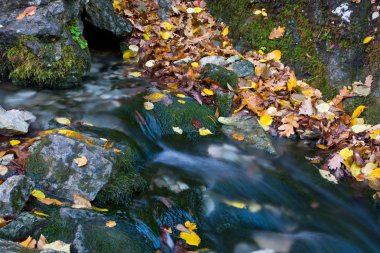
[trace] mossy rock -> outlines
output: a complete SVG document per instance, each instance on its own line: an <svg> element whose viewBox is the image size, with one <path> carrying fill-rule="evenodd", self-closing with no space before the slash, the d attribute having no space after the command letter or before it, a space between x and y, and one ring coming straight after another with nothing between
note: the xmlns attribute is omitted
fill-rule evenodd
<svg viewBox="0 0 380 253"><path fill-rule="evenodd" d="M226 89L230 88L227 86L230 85L233 89L237 89L237 85L239 80L239 76L233 71L227 69L223 67L213 64L207 63L204 67L202 71L202 75L201 78L203 79L210 80L219 84L222 88Z"/></svg>
<svg viewBox="0 0 380 253"><path fill-rule="evenodd" d="M61 41L51 42L45 42L37 38L29 36L21 36L18 41L14 45L6 47L4 45L0 49L1 57L5 62L4 66L1 70L2 73L8 73L10 78L15 84L24 86L31 85L40 86L50 88L66 88L79 85L81 81L81 78L89 67L90 57L88 49L82 49L76 44L69 40L65 42Z"/></svg>

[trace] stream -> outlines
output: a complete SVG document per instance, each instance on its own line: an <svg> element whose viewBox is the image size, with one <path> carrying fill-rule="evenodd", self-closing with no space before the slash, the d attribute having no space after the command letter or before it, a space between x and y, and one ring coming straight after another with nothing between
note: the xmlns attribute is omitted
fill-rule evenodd
<svg viewBox="0 0 380 253"><path fill-rule="evenodd" d="M379 213L371 197L372 193L346 183L334 184L322 178L319 173L317 167L306 161L305 156L313 156L315 151L310 144L300 141L276 139L275 145L280 155L273 157L260 152L242 147L219 134L212 137L202 138L197 142L176 138L157 138L151 144L142 131L124 117L114 112L139 92L149 86L150 81L139 78L132 79L123 77L123 73L129 68L136 72L137 66L122 63L119 56L102 52L94 52L92 68L82 87L69 90L42 90L18 87L7 84L0 85L0 98L2 106L7 109L16 108L28 110L37 116L37 122L33 124L32 130L49 128L48 122L56 117L68 117L76 121L86 121L98 127L118 130L133 138L141 147L148 159L141 172L150 184L147 190L135 198L128 208L127 215L144 235L148 244L153 248L159 246L159 223L151 214L150 209L155 210L159 204L184 206L188 203L176 203L186 201L200 212L190 215L197 216L198 233L202 239L202 248L209 248L212 252L241 253L257 252L300 253L371 253L379 252L380 239ZM160 215L175 227L175 216L186 216L191 214L186 208L172 208Z"/></svg>

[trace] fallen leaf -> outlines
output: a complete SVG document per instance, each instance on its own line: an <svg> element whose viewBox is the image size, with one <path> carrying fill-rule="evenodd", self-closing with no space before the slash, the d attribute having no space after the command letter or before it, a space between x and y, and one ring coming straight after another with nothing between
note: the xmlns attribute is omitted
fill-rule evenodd
<svg viewBox="0 0 380 253"><path fill-rule="evenodd" d="M160 32L160 35L162 39L167 40L172 36L172 33L168 31L164 31L166 32Z"/></svg>
<svg viewBox="0 0 380 253"><path fill-rule="evenodd" d="M35 190L37 189L33 190L31 194L33 197L41 199L46 198L45 194L41 191L39 190Z"/></svg>
<svg viewBox="0 0 380 253"><path fill-rule="evenodd" d="M314 111L312 103L310 98L306 99L306 100L302 102L302 106L300 107L299 114L304 115L310 116L313 115Z"/></svg>
<svg viewBox="0 0 380 253"><path fill-rule="evenodd" d="M241 141L245 139L245 136L241 134L235 133L231 133L230 136L235 139Z"/></svg>
<svg viewBox="0 0 380 253"><path fill-rule="evenodd" d="M146 62L145 65L146 67L150 68L154 67L155 63L155 60L150 60Z"/></svg>
<svg viewBox="0 0 380 253"><path fill-rule="evenodd" d="M109 210L110 209L104 208L100 208L93 206L92 209L99 212L108 212Z"/></svg>
<svg viewBox="0 0 380 253"><path fill-rule="evenodd" d="M74 161L78 166L78 167L82 167L86 165L87 165L88 161L86 157L84 156L80 156L82 157L75 158Z"/></svg>
<svg viewBox="0 0 380 253"><path fill-rule="evenodd" d="M353 156L353 151L351 149L345 148L341 150L340 149L339 153L343 160L347 160L349 158Z"/></svg>
<svg viewBox="0 0 380 253"><path fill-rule="evenodd" d="M71 125L71 122L68 118L58 117L54 119L56 120L55 121L60 124L65 125Z"/></svg>
<svg viewBox="0 0 380 253"><path fill-rule="evenodd" d="M54 250L59 252L70 253L70 245L72 244L67 244L62 241L58 241L60 240L47 244L44 246L44 250L49 249Z"/></svg>
<svg viewBox="0 0 380 253"><path fill-rule="evenodd" d="M177 99L178 103L185 104L187 102L184 100L178 100Z"/></svg>
<svg viewBox="0 0 380 253"><path fill-rule="evenodd" d="M129 75L138 78L136 77L141 77L142 75L142 73L140 72L130 72Z"/></svg>
<svg viewBox="0 0 380 253"><path fill-rule="evenodd" d="M374 36L367 36L365 39L364 37L363 44L367 44L373 40L374 38Z"/></svg>
<svg viewBox="0 0 380 253"><path fill-rule="evenodd" d="M41 249L40 250L44 249L45 245L48 244L46 237L42 234L41 234L39 239L37 243L37 249Z"/></svg>
<svg viewBox="0 0 380 253"><path fill-rule="evenodd" d="M327 103L323 102L319 104L316 107L317 111L320 113L327 113L329 111L330 107L331 106Z"/></svg>
<svg viewBox="0 0 380 253"><path fill-rule="evenodd" d="M144 102L144 107L146 110L150 110L154 109L154 104L152 102L146 101L148 102Z"/></svg>
<svg viewBox="0 0 380 253"><path fill-rule="evenodd" d="M161 100L166 97L166 95L162 93L158 92L156 92L151 94L150 94L144 97L146 99L152 102L157 102Z"/></svg>
<svg viewBox="0 0 380 253"><path fill-rule="evenodd" d="M229 27L225 27L222 32L222 36L227 36L229 33Z"/></svg>
<svg viewBox="0 0 380 253"><path fill-rule="evenodd" d="M8 172L8 168L6 166L2 165L0 165L0 175L3 176L7 174Z"/></svg>
<svg viewBox="0 0 380 253"><path fill-rule="evenodd" d="M9 142L11 146L15 146L20 144L22 142L18 140L12 140Z"/></svg>
<svg viewBox="0 0 380 253"><path fill-rule="evenodd" d="M338 184L338 181L336 177L328 171L320 169L319 168L319 172L321 176L329 181L334 183L337 184Z"/></svg>
<svg viewBox="0 0 380 253"><path fill-rule="evenodd" d="M297 79L295 75L294 71L292 71L288 80L287 83L288 90L291 91L297 86Z"/></svg>
<svg viewBox="0 0 380 253"><path fill-rule="evenodd" d="M27 239L22 242L18 243L22 246L26 248L30 248L34 249L36 245L36 242L30 235Z"/></svg>
<svg viewBox="0 0 380 253"><path fill-rule="evenodd" d="M199 134L200 136L204 136L211 135L212 133L209 129L202 127L203 128L199 128Z"/></svg>
<svg viewBox="0 0 380 253"><path fill-rule="evenodd" d="M369 129L370 127L371 129L371 125L365 124L358 124L351 126L351 130L355 133L361 133Z"/></svg>
<svg viewBox="0 0 380 253"><path fill-rule="evenodd" d="M199 246L201 239L193 230L196 230L197 228L196 224L189 221L186 221L185 223L185 227L190 231L188 232L181 232L180 234L180 238L182 238L188 245L195 246Z"/></svg>
<svg viewBox="0 0 380 253"><path fill-rule="evenodd" d="M128 47L132 52L136 52L136 54L139 50L139 47L136 45L129 45L129 47Z"/></svg>
<svg viewBox="0 0 380 253"><path fill-rule="evenodd" d="M210 89L205 88L202 90L204 94L205 93L207 96L211 96L214 95L214 91L210 90Z"/></svg>
<svg viewBox="0 0 380 253"><path fill-rule="evenodd" d="M361 105L357 107L353 112L351 117L353 118L357 118L360 117L360 116L366 107L367 106Z"/></svg>
<svg viewBox="0 0 380 253"><path fill-rule="evenodd" d="M21 13L16 17L16 20L21 20L25 18L27 16L31 16L35 15L37 8L36 6L30 6L28 7Z"/></svg>
<svg viewBox="0 0 380 253"><path fill-rule="evenodd" d="M49 215L44 213L45 212L43 212L36 210L32 210L33 213L39 216L44 217L49 217Z"/></svg>
<svg viewBox="0 0 380 253"><path fill-rule="evenodd" d="M105 226L109 228L112 228L116 226L116 222L112 220L108 221L107 221Z"/></svg>
<svg viewBox="0 0 380 253"><path fill-rule="evenodd" d="M38 198L37 200L42 203L47 205L51 205L53 204L59 206L63 205L62 204L62 202L56 199L52 198Z"/></svg>
<svg viewBox="0 0 380 253"><path fill-rule="evenodd" d="M87 209L91 209L92 207L90 201L81 196L77 194L75 194L74 196L73 194L73 199L74 205L73 203L72 208L82 209L81 208Z"/></svg>
<svg viewBox="0 0 380 253"><path fill-rule="evenodd" d="M192 67L197 68L199 67L199 63L195 62L192 62L191 65Z"/></svg>
<svg viewBox="0 0 380 253"><path fill-rule="evenodd" d="M247 205L246 204L242 202L234 201L224 200L223 202L228 205L236 208L243 209L247 207Z"/></svg>
<svg viewBox="0 0 380 253"><path fill-rule="evenodd" d="M277 39L283 37L285 32L285 27L278 26L278 27L273 29L270 34L269 37L269 39L274 40L272 39Z"/></svg>
<svg viewBox="0 0 380 253"><path fill-rule="evenodd" d="M271 116L269 115L263 115L265 116L261 116L259 120L260 124L265 127L270 126L272 124L273 120Z"/></svg>
<svg viewBox="0 0 380 253"><path fill-rule="evenodd" d="M172 127L173 131L181 135L183 134L183 130L179 127Z"/></svg>

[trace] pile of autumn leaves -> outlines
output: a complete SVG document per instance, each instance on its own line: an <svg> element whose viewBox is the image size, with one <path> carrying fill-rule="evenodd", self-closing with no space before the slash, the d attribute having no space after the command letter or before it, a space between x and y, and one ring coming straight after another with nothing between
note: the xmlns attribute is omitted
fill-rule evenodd
<svg viewBox="0 0 380 253"><path fill-rule="evenodd" d="M267 53L261 51L249 52L243 56L234 49L228 37L228 27L215 21L206 8L204 1L173 1L172 9L167 12L169 18L163 22L158 15L158 8L153 1L132 3L116 0L114 4L115 9L133 23L135 30L129 42L129 49L124 52L124 60L135 60L144 64L145 72L154 76L164 88L175 94L192 96L201 103L211 103L215 91L223 89L216 84L200 79L201 67L199 62L202 57L216 55L226 57L237 56L254 64L256 75L252 78L240 78L238 90L229 90L235 93L236 115L243 109L247 109L256 114L262 127L273 135L289 137L297 135L303 138L318 138L317 147L324 149L333 149L335 153L329 158L321 173L324 177L334 182L345 175L351 175L359 181L367 180L373 189L380 190L380 167L380 154L379 150L380 132L380 125L373 126L366 124L361 115L366 106L360 106L349 116L343 109L343 100L359 95L364 97L370 93L372 79L370 75L363 83L357 82L350 86L344 87L335 98L329 101L324 101L321 92L296 77L293 71L280 62L281 52L277 50ZM283 34L284 28L275 28L269 36L276 38ZM140 76L141 72L131 72L131 76Z"/></svg>

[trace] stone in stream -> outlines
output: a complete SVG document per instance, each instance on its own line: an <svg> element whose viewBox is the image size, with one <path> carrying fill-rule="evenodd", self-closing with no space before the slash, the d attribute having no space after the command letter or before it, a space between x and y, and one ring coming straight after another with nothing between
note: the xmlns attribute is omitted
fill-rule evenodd
<svg viewBox="0 0 380 253"><path fill-rule="evenodd" d="M203 67L207 65L208 64L214 64L220 66L224 66L226 65L226 61L224 57L222 56L208 56L201 58L200 63L200 65Z"/></svg>
<svg viewBox="0 0 380 253"><path fill-rule="evenodd" d="M4 217L8 216L13 217L17 215L21 210L24 206L29 197L32 190L35 184L27 177L22 175L17 175L8 178L5 182L0 185L0 217Z"/></svg>
<svg viewBox="0 0 380 253"><path fill-rule="evenodd" d="M7 111L0 106L0 135L9 136L21 134L26 134L28 131L30 123L34 122L36 118L32 113L26 111L16 110L9 110Z"/></svg>
<svg viewBox="0 0 380 253"><path fill-rule="evenodd" d="M47 193L52 194L60 198L72 200L74 194L78 194L91 201L94 200L98 204L102 205L110 203L115 204L127 204L134 193L142 190L145 186L145 180L139 175L134 166L134 162L138 155L136 150L132 146L132 142L120 133L115 135L119 142L126 142L131 146L113 144L114 146L126 153L117 153L111 149L103 148L104 142L99 137L95 138L96 134L91 135L86 132L86 137L78 132L72 131L73 135L78 135L71 138L57 134L51 134L42 139L41 142L33 146L32 152L28 162L27 175L32 178L38 188ZM79 167L74 160L83 156L88 160L86 165ZM111 133L116 131L109 129L105 129Z"/></svg>
<svg viewBox="0 0 380 253"><path fill-rule="evenodd" d="M244 144L266 152L273 155L277 153L275 148L270 137L266 131L262 128L255 117L247 116L242 116L238 117L221 117L217 120L223 124L222 130L225 134L227 136L231 138L231 134L239 134L245 137L244 139L238 142Z"/></svg>
<svg viewBox="0 0 380 253"><path fill-rule="evenodd" d="M15 241L21 241L31 235L43 224L46 219L38 216L34 214L27 212L23 212L18 215L16 219L11 221L10 223L0 229L0 237L4 239Z"/></svg>
<svg viewBox="0 0 380 253"><path fill-rule="evenodd" d="M203 67L201 78L204 79L208 79L217 83L223 88L227 90L228 89L229 89L228 85L234 89L237 89L238 79L239 81L239 76L233 71L227 69L223 67L213 64L208 63Z"/></svg>

